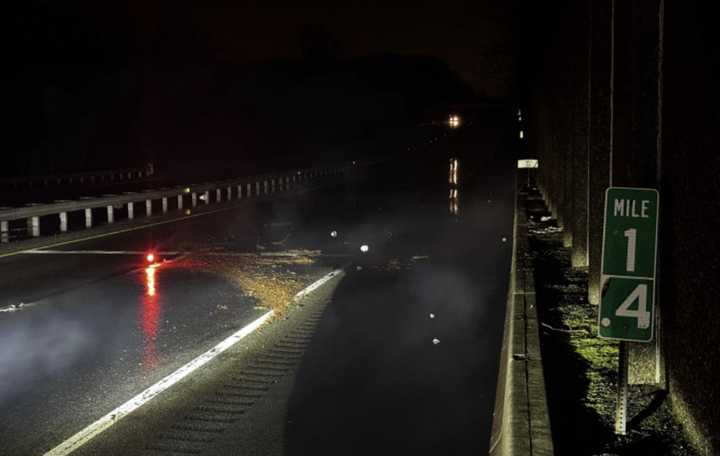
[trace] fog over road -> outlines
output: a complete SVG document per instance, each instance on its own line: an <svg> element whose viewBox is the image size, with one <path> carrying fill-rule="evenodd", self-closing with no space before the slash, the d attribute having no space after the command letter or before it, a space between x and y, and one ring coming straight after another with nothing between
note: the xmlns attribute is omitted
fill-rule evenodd
<svg viewBox="0 0 720 456"><path fill-rule="evenodd" d="M439 140L431 155L407 156L354 172L349 178L321 190L263 203L248 201L233 209L92 241L74 243L45 253L27 253L0 260L0 319L0 454L42 454L273 308L280 315L295 293L334 269L344 268L345 275L316 290L325 300L312 331L302 330L308 341L297 364L227 425L219 437L202 442L201 452L223 454L377 453L390 449L437 454L461 454L487 450L510 265L514 179L513 158L503 150L500 132L479 128ZM120 422L77 453L128 454L158 451L153 443L173 419L163 418L132 432ZM288 310L288 323L276 320L241 348L249 353L295 318ZM163 394L143 406L145 415L163 407ZM182 398L174 393L171 399L192 405L198 394ZM153 250L160 259L149 267L144 253ZM209 372L222 372L222 360L208 365ZM125 442L122 450L105 446L118 441ZM370 251L360 254L363 243Z"/></svg>

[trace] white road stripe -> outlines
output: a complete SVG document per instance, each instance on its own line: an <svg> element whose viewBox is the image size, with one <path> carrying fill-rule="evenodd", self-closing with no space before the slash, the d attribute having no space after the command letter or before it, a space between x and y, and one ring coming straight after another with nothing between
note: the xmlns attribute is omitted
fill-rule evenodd
<svg viewBox="0 0 720 456"><path fill-rule="evenodd" d="M188 255L213 256L246 257L278 257L282 258L287 257L330 257L345 258L353 255L348 254L323 254L318 251L313 251L308 253L296 252L269 252L251 253L247 252L205 251L152 251L157 255L161 256ZM149 251L114 250L58 250L35 249L22 252L22 254L55 255L138 255L145 256Z"/></svg>
<svg viewBox="0 0 720 456"><path fill-rule="evenodd" d="M294 300L296 302L302 299L324 284L328 281L342 273L343 271L342 269L338 269L327 274L318 280L295 295Z"/></svg>
<svg viewBox="0 0 720 456"><path fill-rule="evenodd" d="M148 253L147 251L134 251L112 250L51 250L35 249L22 252L22 253L27 254L56 255L144 255ZM160 255L180 255L188 252L172 251L167 251L165 252L153 252Z"/></svg>
<svg viewBox="0 0 720 456"><path fill-rule="evenodd" d="M191 361L99 419L49 451L44 456L64 456L70 454L116 423L121 419L137 409L188 375L231 347L258 328L274 314L271 310L230 336L211 349ZM341 273L343 269L338 269L324 276L295 295L294 300L298 301L327 282Z"/></svg>

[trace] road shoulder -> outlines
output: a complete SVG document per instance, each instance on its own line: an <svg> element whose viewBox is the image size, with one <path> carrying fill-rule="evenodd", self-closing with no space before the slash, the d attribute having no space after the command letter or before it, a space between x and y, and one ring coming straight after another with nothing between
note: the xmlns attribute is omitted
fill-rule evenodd
<svg viewBox="0 0 720 456"><path fill-rule="evenodd" d="M341 278L341 273L334 276L312 294L287 308L285 315L265 325L160 396L126 417L110 429L89 442L73 454L80 455L144 455L178 453L228 454L227 447L258 448L258 454L273 453L267 446L278 440L271 437L284 431L276 426L283 423L277 416L290 393L294 373L311 336L314 327L320 319L335 286Z"/></svg>

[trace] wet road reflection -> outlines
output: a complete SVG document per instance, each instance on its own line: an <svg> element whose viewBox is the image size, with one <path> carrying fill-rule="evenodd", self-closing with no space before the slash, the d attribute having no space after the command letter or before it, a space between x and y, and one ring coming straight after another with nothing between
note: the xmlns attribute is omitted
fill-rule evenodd
<svg viewBox="0 0 720 456"><path fill-rule="evenodd" d="M455 158L451 158L450 161L449 179L449 183L452 187L452 185L457 185L458 183L458 160Z"/></svg>
<svg viewBox="0 0 720 456"><path fill-rule="evenodd" d="M449 192L449 210L452 215L457 216L459 215L459 198L458 181L459 162L457 158L450 158L449 183L450 187Z"/></svg>
<svg viewBox="0 0 720 456"><path fill-rule="evenodd" d="M389 176L398 168L406 186L382 188L383 208L374 215L377 225L393 227L394 238L382 246L381 267L365 267L359 272L351 270L335 290L295 378L283 426L285 455L330 454L342 447L344 454L411 454L418 455L473 454L486 452L491 424L504 315L510 253L507 243L499 242L512 228L513 168L507 156L476 155L477 144L462 143L445 155L433 156L413 168L405 163L390 164L384 171ZM459 163L463 160L463 211L460 215L460 178ZM491 196L496 203L489 205L480 203Z"/></svg>
<svg viewBox="0 0 720 456"><path fill-rule="evenodd" d="M144 348L143 355L143 365L145 370L152 370L157 364L158 360L156 348L156 342L160 309L159 297L157 292L156 277L157 265L150 265L144 270L145 278L145 293L142 299L141 319L143 332L143 344Z"/></svg>

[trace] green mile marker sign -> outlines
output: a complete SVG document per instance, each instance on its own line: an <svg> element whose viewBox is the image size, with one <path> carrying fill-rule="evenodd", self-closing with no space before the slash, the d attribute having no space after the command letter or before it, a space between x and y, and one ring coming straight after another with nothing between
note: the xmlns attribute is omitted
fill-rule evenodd
<svg viewBox="0 0 720 456"><path fill-rule="evenodd" d="M655 272L657 244L658 210L659 196L657 190L639 188L611 187L606 190L601 274L602 292L599 313L599 334L601 338L638 342L649 342L653 339L655 291Z"/></svg>

